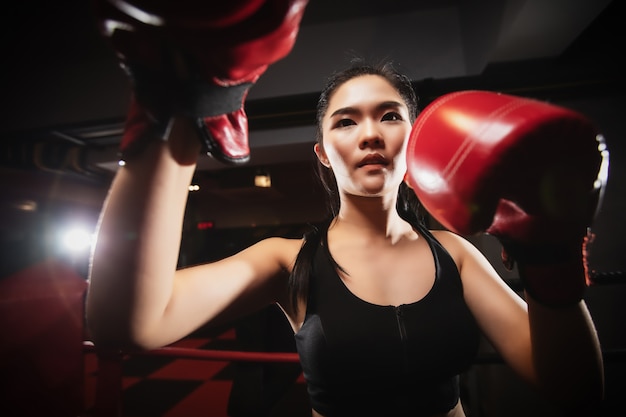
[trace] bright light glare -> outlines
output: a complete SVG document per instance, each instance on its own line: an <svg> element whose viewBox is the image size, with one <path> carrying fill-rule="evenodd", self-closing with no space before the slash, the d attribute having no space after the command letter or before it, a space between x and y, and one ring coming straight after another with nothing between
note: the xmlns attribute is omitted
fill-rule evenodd
<svg viewBox="0 0 626 417"><path fill-rule="evenodd" d="M120 0L114 0L110 2L119 9L128 15L137 20L143 23L148 25L159 26L163 26L165 23L162 17L147 12L138 7L135 6L126 1Z"/></svg>
<svg viewBox="0 0 626 417"><path fill-rule="evenodd" d="M499 120L495 118L483 120L479 120L478 118L469 116L460 111L452 109L447 109L441 117L445 119L447 125L455 128L458 132L482 143L497 143L509 135L513 128L513 124L509 122L505 119Z"/></svg>
<svg viewBox="0 0 626 417"><path fill-rule="evenodd" d="M478 122L476 118L467 115L462 112L458 111L454 109L444 109L441 113L441 117L445 120L448 126L454 126L458 130L462 132L470 132L476 127Z"/></svg>
<svg viewBox="0 0 626 417"><path fill-rule="evenodd" d="M70 252L74 253L78 253L83 252L89 250L93 242L94 238L93 234L87 231L85 228L75 227L64 232L62 236L62 244L65 249Z"/></svg>

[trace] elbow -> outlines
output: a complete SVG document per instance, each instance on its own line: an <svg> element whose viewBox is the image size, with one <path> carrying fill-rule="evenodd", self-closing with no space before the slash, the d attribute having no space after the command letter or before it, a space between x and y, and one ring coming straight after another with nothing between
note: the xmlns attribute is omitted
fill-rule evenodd
<svg viewBox="0 0 626 417"><path fill-rule="evenodd" d="M145 350L137 338L132 335L127 326L123 325L117 326L113 323L107 322L103 323L96 318L87 315L87 339L92 342L97 351L104 352L127 352L141 350Z"/></svg>
<svg viewBox="0 0 626 417"><path fill-rule="evenodd" d="M151 349L155 347L145 341L147 340L134 330L130 320L117 314L107 314L88 304L86 311L86 338L93 343L97 351L125 352L140 351Z"/></svg>
<svg viewBox="0 0 626 417"><path fill-rule="evenodd" d="M103 327L95 325L88 325L88 338L93 344L96 350L104 352L120 352L127 353L151 350L160 347L152 343L148 342L128 329L124 329L122 326L112 329L108 326Z"/></svg>
<svg viewBox="0 0 626 417"><path fill-rule="evenodd" d="M134 325L132 310L124 300L111 301L114 297L103 296L101 292L92 291L94 286L90 286L85 305L85 316L86 338L93 343L97 351L126 352L142 350L148 350L152 347L147 343L144 335L137 331L139 326Z"/></svg>

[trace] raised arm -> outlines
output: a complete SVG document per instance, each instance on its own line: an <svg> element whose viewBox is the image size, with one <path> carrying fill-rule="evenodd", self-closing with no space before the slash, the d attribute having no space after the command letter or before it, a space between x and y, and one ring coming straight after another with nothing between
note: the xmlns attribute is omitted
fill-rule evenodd
<svg viewBox="0 0 626 417"><path fill-rule="evenodd" d="M176 272L188 188L201 150L228 164L242 164L249 160L248 127L244 104L248 90L271 64L289 53L295 41L306 0L274 1L239 0L217 8L210 2L197 2L195 9L188 1L180 5L118 3L100 0L95 3L101 32L111 44L130 77L133 94L120 147L121 156L127 162L116 174L102 212L91 265L87 303L87 323L95 343L102 347L129 347L152 348L173 342L210 320L230 318L280 298L275 279L288 265L290 259L282 246L295 247L278 239L270 239L226 260Z"/></svg>
<svg viewBox="0 0 626 417"><path fill-rule="evenodd" d="M485 336L508 365L522 378L538 389L546 398L567 411L567 415L590 416L603 396L603 370L600 346L594 326L584 301L572 301L571 305L556 308L541 304L530 295L526 295L526 303L500 278L494 268L479 250L468 241L456 234L441 231L436 235L458 261L463 282L465 298ZM564 275L572 279L576 280L576 275Z"/></svg>
<svg viewBox="0 0 626 417"><path fill-rule="evenodd" d="M139 155L120 169L114 180L103 210L92 265L87 303L88 324L96 345L102 347L150 349L168 344L185 336L202 325L215 320L229 321L260 308L272 302L284 300L286 287L284 272L295 257L299 243L277 238L267 239L231 257L213 263L176 270L181 240L182 225L189 184L193 173L199 145L187 120L179 120L174 125L171 140L164 142L153 142Z"/></svg>
<svg viewBox="0 0 626 417"><path fill-rule="evenodd" d="M482 91L465 91L442 96L424 110L414 125L408 149L408 181L430 213L448 229L462 236L485 232L497 237L503 246L503 260L509 268L516 263L526 293L527 305L499 280L497 274L478 250L462 239L444 235L459 261L467 300L485 334L513 369L571 415L586 415L599 404L603 394L603 368L601 352L595 328L583 300L586 284L584 256L587 232L603 193L608 170L608 154L602 139L591 122L577 112L533 100Z"/></svg>
<svg viewBox="0 0 626 417"><path fill-rule="evenodd" d="M172 296L175 275L181 240L182 225L189 185L195 169L200 145L193 132L186 131L184 120L176 123L169 141L155 140L148 144L140 154L128 161L116 174L102 211L91 266L87 304L87 321L92 335L97 345L135 345L151 347L183 336L174 332L164 331L163 341L144 340L149 333L147 329L158 325Z"/></svg>

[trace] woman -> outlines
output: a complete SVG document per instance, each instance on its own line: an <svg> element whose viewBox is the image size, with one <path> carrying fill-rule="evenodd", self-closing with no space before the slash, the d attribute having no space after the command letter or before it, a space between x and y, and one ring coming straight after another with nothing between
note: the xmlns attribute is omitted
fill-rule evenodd
<svg viewBox="0 0 626 417"><path fill-rule="evenodd" d="M96 346L151 349L175 342L206 323L226 323L275 302L282 308L294 331L314 416L359 415L404 416L465 416L459 397L458 375L472 364L481 331L515 372L569 411L591 410L602 396L602 365L595 331L583 301L569 308L552 309L519 297L503 282L483 255L465 239L448 231L428 231L419 221L412 192L405 184L407 142L417 110L416 99L409 80L388 65L376 67L359 64L333 76L322 94L318 105L318 140L314 149L331 193L332 216L327 224L303 239L268 238L222 261L176 270L187 190L200 147L189 122L178 118L169 142L155 141L117 173L104 208L93 260L87 310L89 323Z"/></svg>

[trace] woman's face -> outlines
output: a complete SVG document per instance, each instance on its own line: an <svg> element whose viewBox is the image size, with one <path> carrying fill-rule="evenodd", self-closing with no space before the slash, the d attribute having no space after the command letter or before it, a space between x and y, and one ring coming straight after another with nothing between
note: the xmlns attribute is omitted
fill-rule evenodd
<svg viewBox="0 0 626 417"><path fill-rule="evenodd" d="M378 196L390 192L397 192L397 188L403 179L406 171L406 147L411 128L408 109L399 93L382 77L375 75L365 75L351 79L338 88L330 98L327 111L322 121L323 146L315 145L315 151L322 164L333 170L339 190L344 193L363 196Z"/></svg>

